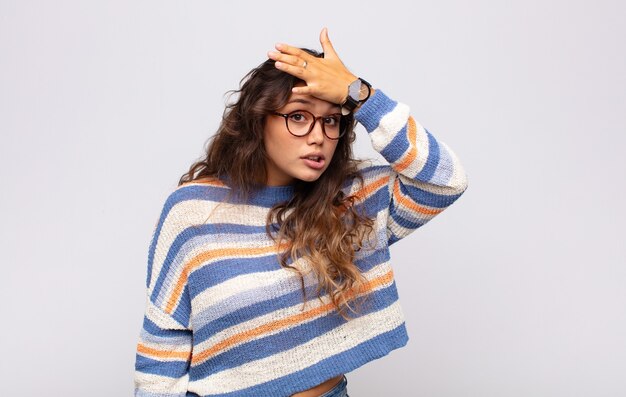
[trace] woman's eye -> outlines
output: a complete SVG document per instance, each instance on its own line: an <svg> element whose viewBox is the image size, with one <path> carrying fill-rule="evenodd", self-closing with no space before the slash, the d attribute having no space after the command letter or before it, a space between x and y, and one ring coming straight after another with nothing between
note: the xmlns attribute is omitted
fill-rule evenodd
<svg viewBox="0 0 626 397"><path fill-rule="evenodd" d="M299 113L296 113L289 115L290 120L294 121L295 122L303 122L306 120L306 116L303 114Z"/></svg>
<svg viewBox="0 0 626 397"><path fill-rule="evenodd" d="M325 124L330 126L334 126L339 124L339 118L336 116L329 116L324 118L324 122Z"/></svg>

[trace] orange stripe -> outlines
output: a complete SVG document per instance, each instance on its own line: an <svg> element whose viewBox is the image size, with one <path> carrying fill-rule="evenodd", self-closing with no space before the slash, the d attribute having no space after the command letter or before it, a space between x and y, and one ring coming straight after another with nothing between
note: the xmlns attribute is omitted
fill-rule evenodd
<svg viewBox="0 0 626 397"><path fill-rule="evenodd" d="M409 116L408 123L408 134L407 138L409 142L409 151L401 162L394 165L394 167L397 172L401 172L409 166L415 159L417 155L416 140L416 131L417 129L416 124L412 116Z"/></svg>
<svg viewBox="0 0 626 397"><path fill-rule="evenodd" d="M389 176L385 176L365 186L359 190L354 194L358 200L362 200L362 199L371 195L371 194L382 186L387 184L389 180Z"/></svg>
<svg viewBox="0 0 626 397"><path fill-rule="evenodd" d="M429 215L436 215L442 212L444 209L432 209L427 207L421 206L410 200L405 197L400 190L399 179L397 179L394 184L394 197L397 202L410 209L410 210L418 212Z"/></svg>
<svg viewBox="0 0 626 397"><path fill-rule="evenodd" d="M186 361L191 357L191 351L187 352L183 352L169 351L159 350L152 348L146 346L140 343L137 346L137 352L141 353L141 354L159 358L163 359L167 359L174 358Z"/></svg>
<svg viewBox="0 0 626 397"><path fill-rule="evenodd" d="M210 259L219 259L223 257L234 256L243 256L248 255L253 256L266 254L272 252L279 252L280 249L284 249L286 245L282 244L280 247L276 245L267 247L238 248L215 249L202 252L197 255L184 265L184 268L176 284L165 309L168 314L172 314L181 295L188 278L188 275L194 271L200 265Z"/></svg>
<svg viewBox="0 0 626 397"><path fill-rule="evenodd" d="M330 311L336 307L331 302L321 306L310 310L306 312L297 314L290 317L271 322L232 336L220 342L197 354L193 355L191 364L196 365L219 352L239 343L247 341L259 336L288 327L295 324L303 323L308 319ZM367 292L381 285L390 283L393 279L393 269L377 278L371 280L366 283L364 291Z"/></svg>

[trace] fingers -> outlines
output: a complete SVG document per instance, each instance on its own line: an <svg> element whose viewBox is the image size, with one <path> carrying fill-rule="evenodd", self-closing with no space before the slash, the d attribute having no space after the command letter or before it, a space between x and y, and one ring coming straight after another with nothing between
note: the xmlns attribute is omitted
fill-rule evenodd
<svg viewBox="0 0 626 397"><path fill-rule="evenodd" d="M312 95L314 92L313 87L309 86L298 86L292 88L292 92L296 94L300 94L307 95L307 94Z"/></svg>
<svg viewBox="0 0 626 397"><path fill-rule="evenodd" d="M328 54L336 57L337 55L328 36L328 30L325 26L320 33L320 42L326 58Z"/></svg>
<svg viewBox="0 0 626 397"><path fill-rule="evenodd" d="M308 62L299 57L294 55L290 55L275 51L271 51L267 53L269 58L276 61L275 66L276 68L294 76L298 78L303 79L303 75L305 71L308 66Z"/></svg>
<svg viewBox="0 0 626 397"><path fill-rule="evenodd" d="M280 62L294 66L304 67L305 60L299 57L293 55L289 55L274 51L270 51L267 55L271 59L275 61Z"/></svg>
<svg viewBox="0 0 626 397"><path fill-rule="evenodd" d="M345 67L341 61L328 37L328 28L323 28L320 33L320 40L324 53L324 58L319 58L300 49L289 45L280 43L275 46L277 51L268 51L268 57L275 61L275 67L305 82L305 86L294 87L292 92L300 94L310 95L332 103L342 103L345 98L348 85L357 78Z"/></svg>
<svg viewBox="0 0 626 397"><path fill-rule="evenodd" d="M310 61L310 59L314 58L313 56L304 51L299 48L288 45L287 44L277 43L274 47L279 51L284 54L289 54L307 61Z"/></svg>
<svg viewBox="0 0 626 397"><path fill-rule="evenodd" d="M274 63L276 68L294 76L303 80L304 80L303 75L306 69L301 66L296 66L286 63L278 61Z"/></svg>

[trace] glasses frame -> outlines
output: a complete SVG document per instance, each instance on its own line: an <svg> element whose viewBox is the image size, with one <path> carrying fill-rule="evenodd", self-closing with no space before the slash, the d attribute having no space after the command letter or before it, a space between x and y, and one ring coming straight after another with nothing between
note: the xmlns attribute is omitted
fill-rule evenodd
<svg viewBox="0 0 626 397"><path fill-rule="evenodd" d="M273 112L272 115L280 116L284 118L286 127L289 133L294 136L299 137L303 137L308 135L313 129L318 120L321 120L327 117L335 116L339 116L340 129L338 137L334 138L329 136L326 132L324 122L321 123L323 135L330 140L338 140L345 135L347 128L347 123L345 119L344 115L338 112L327 115L321 116L317 116L310 112L311 111L297 109L288 113ZM305 134L299 135L294 134L289 128L288 121L289 116L295 113L306 113L310 114L313 118L308 130Z"/></svg>

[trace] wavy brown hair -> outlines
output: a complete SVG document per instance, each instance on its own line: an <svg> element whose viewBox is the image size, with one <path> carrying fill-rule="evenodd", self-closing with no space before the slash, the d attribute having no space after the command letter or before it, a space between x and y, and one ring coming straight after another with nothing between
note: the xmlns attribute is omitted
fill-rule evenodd
<svg viewBox="0 0 626 397"><path fill-rule="evenodd" d="M279 256L281 266L295 270L300 275L303 297L306 304L306 297L304 277L300 270L288 264L289 259L306 258L317 276L317 298L321 297L322 290L326 291L339 314L345 319L349 319L348 310L358 314L367 292L367 281L354 262L356 251L360 250L372 230L373 221L354 205L358 199L355 195L347 196L341 190L346 181L356 177L362 185L363 179L352 153L352 143L355 139L354 120L351 114L342 119L346 132L339 140L334 154L326 171L315 182L294 181L294 196L289 201L278 204L271 208L266 221L266 231L275 241L287 247ZM191 166L189 170L179 179L179 185L205 178L216 178L224 182L234 191L243 197L247 197L266 183L267 175L265 165L267 156L264 145L263 134L266 116L286 105L290 97L292 88L302 80L276 69L274 61L269 59L250 72L242 79L239 90L230 92L237 99L227 104L218 130L208 143L205 156ZM322 53L307 49L302 49L317 57L323 57Z"/></svg>

